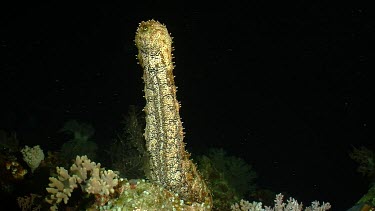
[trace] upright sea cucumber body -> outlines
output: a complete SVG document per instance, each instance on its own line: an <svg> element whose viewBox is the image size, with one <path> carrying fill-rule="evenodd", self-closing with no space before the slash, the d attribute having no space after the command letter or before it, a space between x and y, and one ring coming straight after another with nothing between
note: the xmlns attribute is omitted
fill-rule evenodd
<svg viewBox="0 0 375 211"><path fill-rule="evenodd" d="M168 189L178 194L189 204L205 204L209 207L213 204L210 192L197 170L195 164L189 159L190 155L186 152L183 140L184 136L182 124L179 113L180 106L176 97L176 88L174 80L173 71L174 66L172 60L172 40L165 25L153 20L141 22L136 33L135 42L138 49L138 60L144 71L143 78L145 85L144 89L146 101L145 111L146 115L146 120L145 137L148 150L150 154L151 179L159 183Z"/></svg>

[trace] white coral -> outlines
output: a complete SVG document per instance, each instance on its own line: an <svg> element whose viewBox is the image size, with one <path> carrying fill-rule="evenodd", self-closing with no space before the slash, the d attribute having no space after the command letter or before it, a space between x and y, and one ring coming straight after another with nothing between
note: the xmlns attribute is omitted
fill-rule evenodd
<svg viewBox="0 0 375 211"><path fill-rule="evenodd" d="M86 190L88 193L104 195L109 195L110 193L114 193L114 187L118 185L118 183L117 174L115 173L111 170L106 171L102 171L96 170L94 169L92 176L89 181L88 181Z"/></svg>
<svg viewBox="0 0 375 211"><path fill-rule="evenodd" d="M42 149L41 149L39 145L37 145L31 148L26 145L21 151L21 152L23 155L23 159L31 169L32 173L39 166L42 160L44 160L44 154Z"/></svg>
<svg viewBox="0 0 375 211"><path fill-rule="evenodd" d="M264 211L264 209L262 207L262 203L260 202L255 202L251 203L248 201L241 199L240 204L238 204L236 203L231 206L231 210L234 211Z"/></svg>
<svg viewBox="0 0 375 211"><path fill-rule="evenodd" d="M75 162L71 167L69 172L62 167L57 167L57 178L53 177L48 178L50 179L49 188L45 189L51 194L46 199L47 202L51 204L50 210L57 210L57 206L62 200L66 205L69 198L74 189L78 187L78 185L82 185L81 187L82 191L92 194L107 195L114 192L114 187L118 185L118 175L114 172L110 170L106 171L106 170L100 168L100 163L97 164L89 159L85 156L77 156Z"/></svg>
<svg viewBox="0 0 375 211"><path fill-rule="evenodd" d="M276 206L272 207L265 206L265 208L262 208L262 203L260 202L256 202L250 203L249 201L243 200L240 201L240 204L236 203L231 206L231 210L234 211L301 211L303 210L302 203L298 203L298 201L291 197L290 198L285 204L283 201L283 195L281 194L277 194L275 200L274 199L275 205ZM323 202L321 206L318 201L314 201L310 207L306 207L304 211L325 211L330 209L331 207L330 203L325 203Z"/></svg>

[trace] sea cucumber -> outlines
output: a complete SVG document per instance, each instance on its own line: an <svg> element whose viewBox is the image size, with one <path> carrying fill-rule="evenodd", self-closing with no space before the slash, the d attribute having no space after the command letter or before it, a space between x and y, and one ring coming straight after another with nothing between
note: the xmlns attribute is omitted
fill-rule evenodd
<svg viewBox="0 0 375 211"><path fill-rule="evenodd" d="M209 205L206 207L212 207L212 199L211 194L195 165L190 159L190 154L185 150L184 135L183 128L179 112L180 105L176 97L176 88L173 73L174 65L172 60L173 56L172 51L172 39L165 25L155 20L148 20L150 21L141 22L137 30L135 38L135 42L138 49L138 57L139 63L143 69L144 90L146 102L145 110L146 120L145 136L147 148L150 154L150 176L152 180L160 184L175 193L177 193L184 199L186 204L192 204L196 203Z"/></svg>

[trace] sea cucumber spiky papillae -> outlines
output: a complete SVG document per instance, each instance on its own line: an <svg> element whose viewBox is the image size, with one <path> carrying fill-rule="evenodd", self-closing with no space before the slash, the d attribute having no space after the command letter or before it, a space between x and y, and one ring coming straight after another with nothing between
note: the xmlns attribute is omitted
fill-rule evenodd
<svg viewBox="0 0 375 211"><path fill-rule="evenodd" d="M173 71L174 66L172 60L172 39L165 25L153 20L141 22L137 30L135 38L135 42L138 49L138 60L144 71L143 78L145 85L144 89L146 102L145 110L146 118L145 138L150 157L151 179L172 191L179 194L187 204L205 204L211 207L212 203L211 195L204 181L198 172L194 163L189 159L190 155L185 151L184 134L179 112L180 106L176 97L176 88L174 80Z"/></svg>

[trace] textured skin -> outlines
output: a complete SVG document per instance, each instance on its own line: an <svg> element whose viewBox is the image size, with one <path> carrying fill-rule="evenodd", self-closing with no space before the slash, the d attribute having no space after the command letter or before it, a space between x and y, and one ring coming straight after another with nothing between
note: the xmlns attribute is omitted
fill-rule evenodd
<svg viewBox="0 0 375 211"><path fill-rule="evenodd" d="M205 204L212 208L212 201L211 195L204 181L198 172L194 163L189 159L190 155L185 150L184 136L182 124L179 113L180 106L176 98L176 87L174 81L172 55L172 39L164 25L154 20L141 22L137 30L135 38L135 42L138 49L138 60L144 71L143 78L145 85L144 89L146 101L145 111L146 115L145 139L150 155L151 179L178 194L184 199L186 204Z"/></svg>

